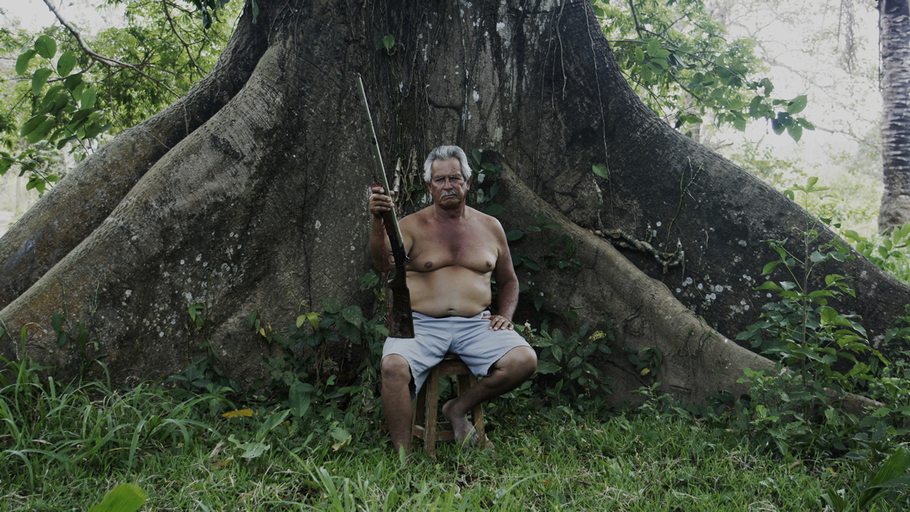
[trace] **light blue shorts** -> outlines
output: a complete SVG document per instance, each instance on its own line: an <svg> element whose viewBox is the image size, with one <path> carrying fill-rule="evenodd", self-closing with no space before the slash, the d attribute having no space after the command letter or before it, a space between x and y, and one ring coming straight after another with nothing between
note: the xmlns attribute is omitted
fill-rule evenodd
<svg viewBox="0 0 910 512"><path fill-rule="evenodd" d="M481 318L490 314L488 310L473 317L454 317L435 318L413 311L415 338L387 338L383 348L383 358L391 354L396 354L405 358L409 364L413 379L410 389L412 400L425 381L432 368L440 363L447 353L456 354L464 361L473 373L479 377L487 376L492 365L512 349L521 346L531 347L518 333L512 330L489 330L490 320Z"/></svg>

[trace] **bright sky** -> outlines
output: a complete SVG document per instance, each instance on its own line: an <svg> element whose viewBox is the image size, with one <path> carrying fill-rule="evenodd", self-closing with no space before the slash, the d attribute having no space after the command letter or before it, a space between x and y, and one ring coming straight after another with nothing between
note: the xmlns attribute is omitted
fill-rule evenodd
<svg viewBox="0 0 910 512"><path fill-rule="evenodd" d="M42 0L0 0L0 7L6 12L1 23L6 26L15 25L17 20L21 28L32 31L55 24L57 20ZM53 0L54 4L66 19L90 34L93 28L109 25L111 16L108 12L100 13L92 6L100 2L93 0L71 0L65 1Z"/></svg>

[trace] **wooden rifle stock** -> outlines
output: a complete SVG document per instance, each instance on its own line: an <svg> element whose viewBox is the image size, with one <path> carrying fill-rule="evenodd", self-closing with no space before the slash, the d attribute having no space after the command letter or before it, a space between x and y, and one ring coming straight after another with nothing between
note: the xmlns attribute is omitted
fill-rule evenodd
<svg viewBox="0 0 910 512"><path fill-rule="evenodd" d="M398 338L414 338L413 322L409 292L406 281L406 266L407 256L404 249L402 236L398 225L396 211L393 203L392 210L383 214L382 219L392 249L392 253L395 264L395 274L387 283L391 295L392 313L391 324L389 328L390 336ZM385 174L383 162L371 116L365 90L361 76L357 73L357 81L372 135L372 144L377 167L385 192L391 196L391 191Z"/></svg>

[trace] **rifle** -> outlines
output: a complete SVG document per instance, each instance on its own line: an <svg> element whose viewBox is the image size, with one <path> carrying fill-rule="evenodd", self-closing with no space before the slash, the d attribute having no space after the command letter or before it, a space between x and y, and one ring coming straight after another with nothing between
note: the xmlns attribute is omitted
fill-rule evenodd
<svg viewBox="0 0 910 512"><path fill-rule="evenodd" d="M391 324L389 328L390 336L400 338L415 338L409 292L406 282L406 267L407 256L404 251L403 240L397 220L394 202L391 211L385 212L382 216L382 221L389 239L395 264L395 274L387 283L391 293L392 313ZM372 133L372 143L376 164L385 192L391 195L391 190L388 183L374 127L362 78L358 72L357 79L367 117Z"/></svg>

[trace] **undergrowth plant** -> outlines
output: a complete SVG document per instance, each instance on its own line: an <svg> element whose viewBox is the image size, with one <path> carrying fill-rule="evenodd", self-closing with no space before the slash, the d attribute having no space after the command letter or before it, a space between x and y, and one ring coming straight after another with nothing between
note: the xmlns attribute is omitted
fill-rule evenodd
<svg viewBox="0 0 910 512"><path fill-rule="evenodd" d="M864 237L852 230L844 230L840 234L851 243L858 252L884 271L906 284L910 284L910 223L905 223L902 227L894 229L889 233L875 235L870 238Z"/></svg>
<svg viewBox="0 0 910 512"><path fill-rule="evenodd" d="M750 384L750 393L734 403L727 401L734 411L731 422L735 430L749 434L754 442L789 457L808 451L830 455L845 455L857 465L857 474L868 475L866 483L855 483L857 499L849 502L850 489L829 490L823 499L835 510L864 510L874 495L884 491L902 491L910 487L910 478L896 478L906 470L900 445L907 432L907 397L910 390L903 362L886 360L869 342L859 318L836 311L828 302L844 294L854 295L845 276L826 274L822 288L812 288L813 274L821 264L830 260L841 261L851 257L848 248L838 241L819 243L818 221L808 216L796 245L784 240L767 241L780 257L765 266L762 273L768 276L783 274L783 278L766 280L757 289L776 294L778 300L764 304L759 320L737 336L778 363L774 374L747 369L740 381ZM836 398L847 392L863 393L887 405L860 418L841 409ZM805 208L810 197L825 191L811 177L805 186L795 187L789 194L800 193ZM910 331L898 328L889 333L890 338L905 338Z"/></svg>

